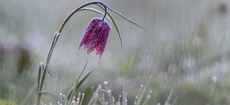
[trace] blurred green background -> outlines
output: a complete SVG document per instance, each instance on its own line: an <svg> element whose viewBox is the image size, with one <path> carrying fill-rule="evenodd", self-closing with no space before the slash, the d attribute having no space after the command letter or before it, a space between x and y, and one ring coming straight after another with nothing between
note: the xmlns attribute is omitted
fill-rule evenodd
<svg viewBox="0 0 230 105"><path fill-rule="evenodd" d="M69 22L61 35L53 54L49 68L54 77L47 77L44 89L58 94L62 93L64 94L71 88L83 67L87 58L89 63L85 71L93 71L92 75L84 83L81 92L85 92L85 99L83 104L86 104L99 84L103 84L105 80L108 84L107 88L111 89L113 95L117 101L124 88L128 95L128 105L133 105L141 85L143 84L147 90L151 90L151 96L146 105L230 105L230 85L229 81L230 67L230 40L230 1L228 0L112 0L102 0L108 6L121 13L145 28L144 30L137 27L126 21L115 14L113 16L117 22L122 35L123 44L122 48L114 26L112 28L105 51L101 59L93 53L87 55L86 51L82 49L78 49L80 40L87 24L94 17L101 17L100 15L87 11L77 13ZM36 84L38 68L39 63L45 61L53 35L58 28L62 21L70 11L80 5L90 1L89 0L0 0L0 105L31 105L36 103ZM49 103L58 104L55 101L47 97L43 98L44 103ZM146 82L152 74L151 82ZM172 91L170 99L170 91Z"/></svg>

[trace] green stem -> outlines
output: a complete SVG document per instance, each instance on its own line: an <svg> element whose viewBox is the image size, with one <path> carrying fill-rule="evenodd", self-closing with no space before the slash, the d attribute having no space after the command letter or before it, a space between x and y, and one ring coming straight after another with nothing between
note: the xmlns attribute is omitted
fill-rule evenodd
<svg viewBox="0 0 230 105"><path fill-rule="evenodd" d="M43 87L47 72L48 67L53 51L58 40L61 32L63 31L64 27L72 16L77 12L83 8L87 6L95 4L99 4L104 7L105 12L103 17L102 19L103 21L106 16L107 12L107 6L101 2L91 2L87 3L75 9L67 15L67 16L61 25L59 29L55 34L51 45L48 53L45 65L44 70L41 76L41 83L37 83L40 84L39 89L37 90L42 91ZM40 102L42 94L39 94L38 92L38 100L37 105L40 105Z"/></svg>

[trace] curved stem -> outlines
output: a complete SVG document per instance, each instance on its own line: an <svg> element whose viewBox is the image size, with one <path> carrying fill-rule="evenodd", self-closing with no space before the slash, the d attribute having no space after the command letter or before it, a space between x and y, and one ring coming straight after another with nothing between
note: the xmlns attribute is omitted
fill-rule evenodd
<svg viewBox="0 0 230 105"><path fill-rule="evenodd" d="M90 5L95 4L99 4L103 6L105 11L105 13L102 19L103 21L105 19L107 12L107 6L101 2L90 2L88 3L83 5L78 8L77 8L70 13L65 19L61 25L59 29L58 33L61 33L64 27L71 17L77 12L83 8Z"/></svg>
<svg viewBox="0 0 230 105"><path fill-rule="evenodd" d="M102 6L104 7L104 11L105 11L104 15L102 19L103 22L106 17L107 11L107 6L102 3L103 5Z"/></svg>

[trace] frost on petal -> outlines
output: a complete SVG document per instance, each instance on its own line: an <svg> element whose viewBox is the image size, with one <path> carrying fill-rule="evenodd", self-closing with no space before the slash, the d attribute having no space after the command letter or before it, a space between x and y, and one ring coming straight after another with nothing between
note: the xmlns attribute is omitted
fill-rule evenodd
<svg viewBox="0 0 230 105"><path fill-rule="evenodd" d="M90 38L93 33L94 28L99 24L101 20L99 19L93 19L88 25L84 34L83 35L82 40L81 40L79 48L81 48L83 45L87 48L88 43L90 42L91 38Z"/></svg>
<svg viewBox="0 0 230 105"><path fill-rule="evenodd" d="M101 57L103 53L106 45L109 33L110 29L111 29L109 25L108 24L104 22L103 25L103 29L101 31L101 36L99 45L96 47L96 54L99 54Z"/></svg>
<svg viewBox="0 0 230 105"><path fill-rule="evenodd" d="M83 47L82 46L86 49L88 54L95 50L96 50L96 54L99 54L101 57L103 53L106 45L109 33L111 29L110 25L106 22L100 19L95 18L95 19L92 20L87 27L85 33L83 35L79 48Z"/></svg>

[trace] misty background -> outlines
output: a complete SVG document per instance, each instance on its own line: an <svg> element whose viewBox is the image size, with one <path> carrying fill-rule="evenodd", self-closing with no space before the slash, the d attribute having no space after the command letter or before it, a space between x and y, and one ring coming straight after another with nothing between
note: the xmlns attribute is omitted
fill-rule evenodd
<svg viewBox="0 0 230 105"><path fill-rule="evenodd" d="M229 9L230 1L226 0L112 0L103 0L103 2L113 9L119 12L146 29L142 29L137 27L111 12L117 22L119 28L122 36L123 46L121 47L115 27L112 28L105 50L101 58L97 56L94 52L88 55L84 49L78 49L80 40L87 25L93 17L103 17L100 15L87 11L77 13L68 23L62 32L51 59L49 69L54 75L47 80L46 88L58 92L65 92L75 80L85 64L86 59L88 59L88 65L85 71L94 71L84 86L87 87L96 86L104 81L109 81L109 86L114 92L115 96L126 82L126 86L131 101L138 90L140 84L144 84L147 78L152 74L153 78L150 88L156 91L155 98L157 102L164 102L167 98L168 91L172 88L179 87L180 92L175 92L175 96L180 97L184 90L188 93L198 92L193 96L199 99L194 99L196 103L192 104L189 97L177 100L177 104L192 105L203 105L209 103L214 99L217 105L229 105L229 101L230 85L227 81L229 80L230 42L230 20ZM28 91L36 82L38 66L40 62L44 63L54 34L63 20L71 10L91 0L6 0L0 0L0 79L1 83L0 90L0 99L5 100L10 99L17 100L18 95L25 95ZM216 91L217 96L213 98L210 94L213 90L212 86L215 86L217 81L218 87ZM195 90L185 90L189 87ZM108 18L106 20L112 25ZM183 88L186 83L187 88ZM13 87L14 93L10 87ZM22 100L20 96L18 100Z"/></svg>

